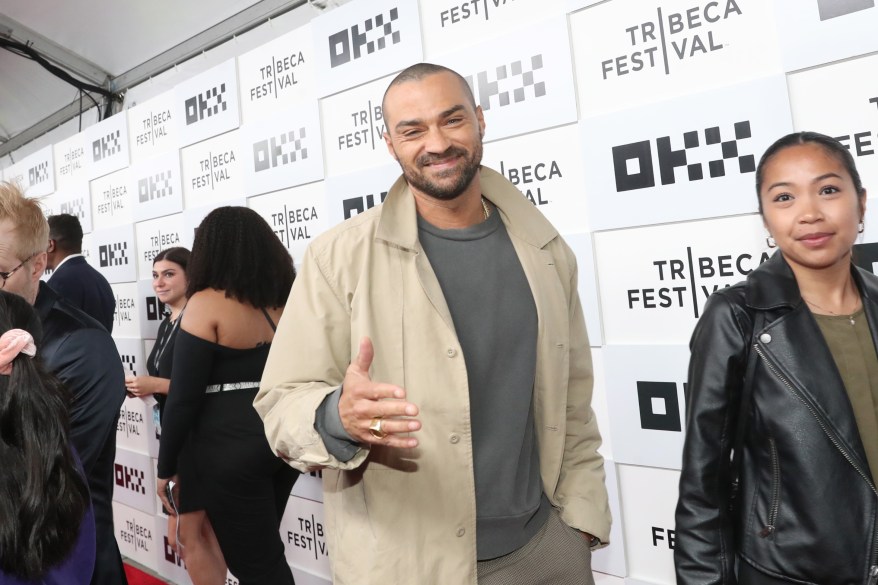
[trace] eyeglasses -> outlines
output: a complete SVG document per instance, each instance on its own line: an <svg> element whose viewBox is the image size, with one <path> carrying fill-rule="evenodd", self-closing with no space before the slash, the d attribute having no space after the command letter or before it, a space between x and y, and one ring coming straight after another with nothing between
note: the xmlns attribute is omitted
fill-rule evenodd
<svg viewBox="0 0 878 585"><path fill-rule="evenodd" d="M11 270L7 272L0 271L0 278L2 278L2 285L0 285L0 289L4 289L6 283L8 279L26 263L33 258L35 254L24 260L17 266Z"/></svg>

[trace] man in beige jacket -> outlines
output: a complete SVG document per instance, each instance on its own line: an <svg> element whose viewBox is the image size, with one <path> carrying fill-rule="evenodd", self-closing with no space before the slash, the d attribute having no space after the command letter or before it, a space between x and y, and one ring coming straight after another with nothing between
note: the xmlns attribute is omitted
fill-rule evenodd
<svg viewBox="0 0 878 585"><path fill-rule="evenodd" d="M435 65L419 64L406 69L391 83L384 97L385 142L404 172L382 204L329 230L309 246L277 332L255 404L272 448L299 470L323 468L326 528L335 585L476 585L591 584L590 549L608 542L610 522L598 427L590 406L593 380L589 346L578 294L575 257L553 227L511 183L481 164L484 118L466 82L455 72Z"/></svg>

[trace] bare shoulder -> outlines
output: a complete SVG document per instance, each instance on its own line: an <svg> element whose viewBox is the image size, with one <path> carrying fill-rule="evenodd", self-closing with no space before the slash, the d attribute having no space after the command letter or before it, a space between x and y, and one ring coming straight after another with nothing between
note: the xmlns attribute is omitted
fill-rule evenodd
<svg viewBox="0 0 878 585"><path fill-rule="evenodd" d="M221 312L226 300L223 292L212 289L206 289L196 293L188 300L180 326L184 330L193 335L213 342L217 342L217 329L218 321L217 317Z"/></svg>

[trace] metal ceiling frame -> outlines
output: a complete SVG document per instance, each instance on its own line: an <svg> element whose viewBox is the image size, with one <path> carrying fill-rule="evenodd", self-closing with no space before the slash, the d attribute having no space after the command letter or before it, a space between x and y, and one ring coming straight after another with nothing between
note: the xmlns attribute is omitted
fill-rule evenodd
<svg viewBox="0 0 878 585"><path fill-rule="evenodd" d="M261 0L255 4L149 60L114 78L95 65L7 17L0 13L0 35L6 34L21 42L29 43L47 58L81 75L96 85L100 85L113 92L121 92L196 56L285 13L309 3L309 0ZM0 157L7 155L49 131L74 118L81 113L79 98L68 105L0 144ZM92 77L102 75L102 80ZM27 31L28 37L20 36Z"/></svg>

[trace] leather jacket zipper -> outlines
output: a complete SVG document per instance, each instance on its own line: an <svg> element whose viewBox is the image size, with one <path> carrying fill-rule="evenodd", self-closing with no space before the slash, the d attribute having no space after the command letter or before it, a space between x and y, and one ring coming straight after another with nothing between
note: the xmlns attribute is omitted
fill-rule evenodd
<svg viewBox="0 0 878 585"><path fill-rule="evenodd" d="M771 489L771 505L767 522L760 532L761 537L766 538L773 534L776 529L776 523L779 510L780 498L780 477L779 460L775 441L772 436L769 440L771 459L772 474Z"/></svg>
<svg viewBox="0 0 878 585"><path fill-rule="evenodd" d="M809 411L823 431L835 447L864 480L878 497L878 491L868 475L859 466L846 451L815 410L782 374L778 371L756 343L752 346L759 356L769 369ZM867 585L878 585L878 537L873 543L871 561L872 565L869 571Z"/></svg>

